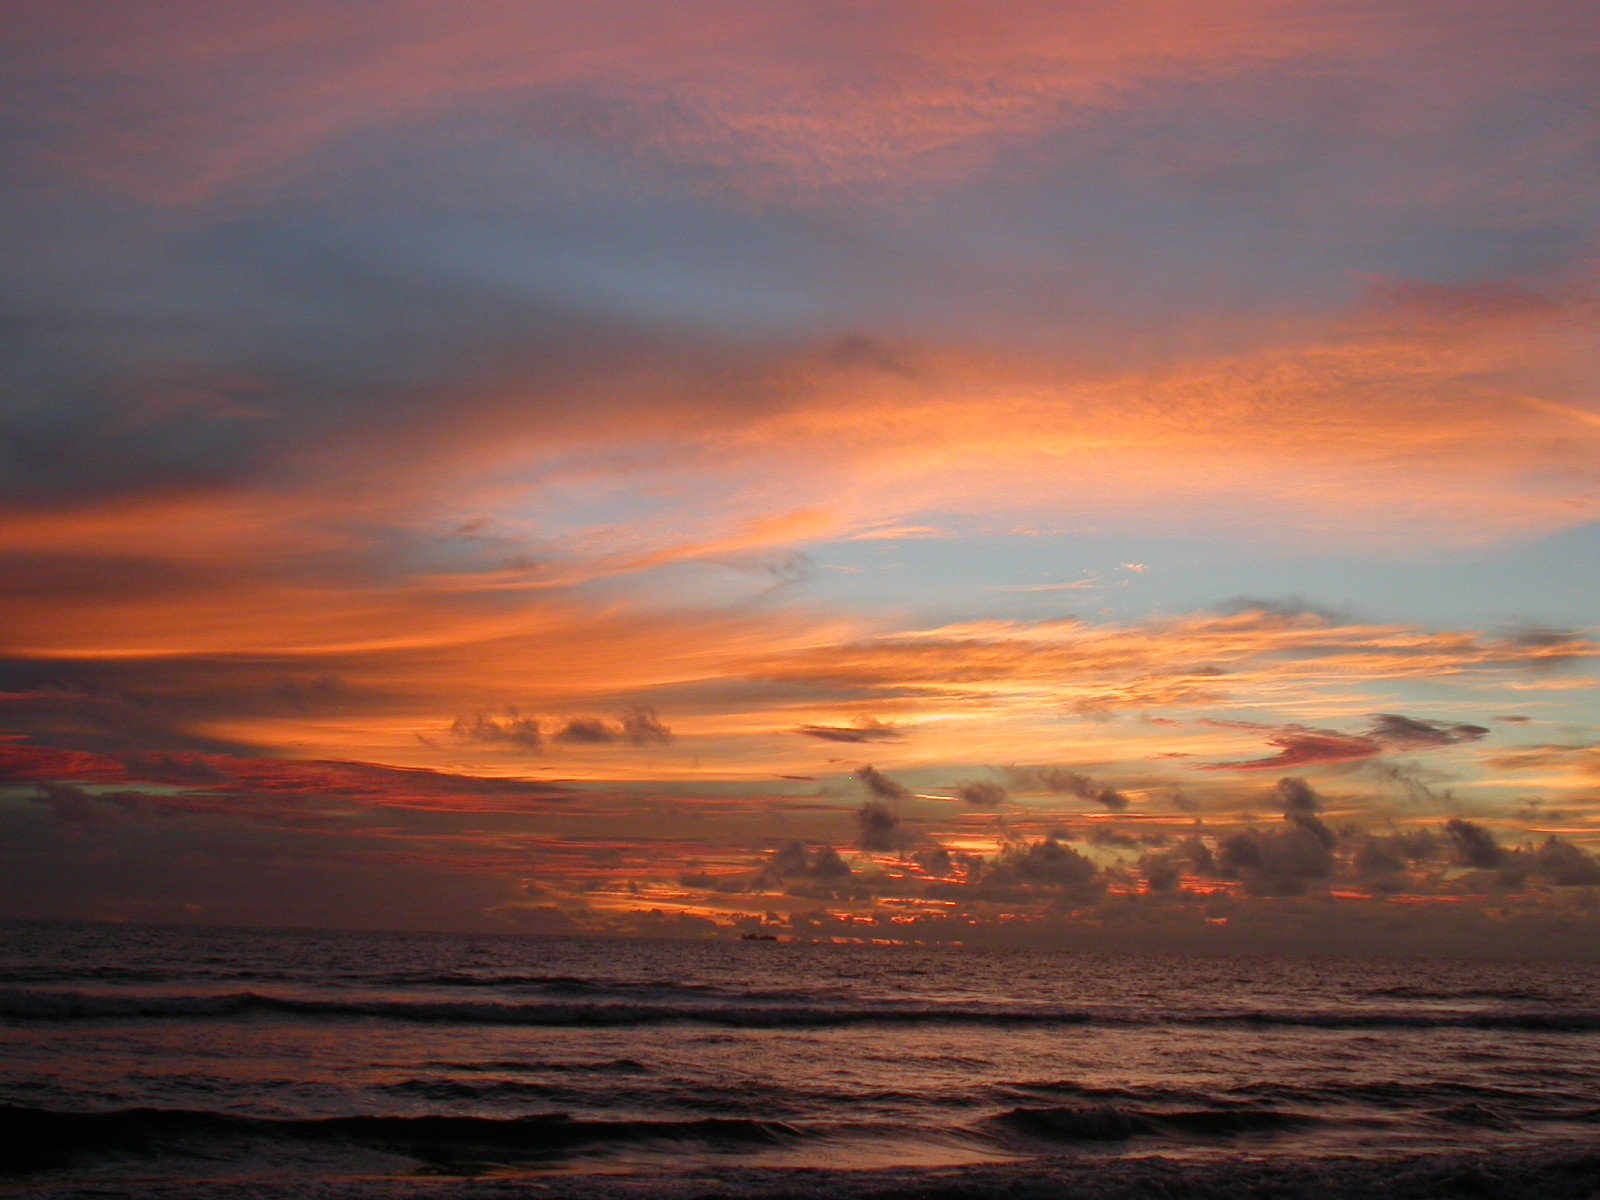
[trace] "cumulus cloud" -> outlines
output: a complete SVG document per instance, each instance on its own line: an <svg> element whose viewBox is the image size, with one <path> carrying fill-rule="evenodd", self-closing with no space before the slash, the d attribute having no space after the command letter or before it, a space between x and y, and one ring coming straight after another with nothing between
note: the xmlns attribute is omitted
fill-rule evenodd
<svg viewBox="0 0 1600 1200"><path fill-rule="evenodd" d="M1006 846L990 863L982 876L982 889L987 896L1018 895L1029 889L1040 887L1076 895L1085 895L1103 889L1105 881L1099 867L1090 859L1052 834L1039 840Z"/></svg>
<svg viewBox="0 0 1600 1200"><path fill-rule="evenodd" d="M898 802L913 799L913 793L901 784L882 773L869 763L858 768L854 775L867 788L871 795L881 800Z"/></svg>
<svg viewBox="0 0 1600 1200"><path fill-rule="evenodd" d="M485 711L466 716L458 716L452 724L449 732L459 741L489 745L504 744L532 751L541 750L544 740L540 722L535 718L521 715L517 709L509 707L503 717L497 718Z"/></svg>
<svg viewBox="0 0 1600 1200"><path fill-rule="evenodd" d="M1491 869L1505 865L1508 860L1506 851L1499 847L1491 831L1480 825L1464 819L1454 818L1446 822L1445 830L1451 842L1456 860L1460 865L1480 869Z"/></svg>
<svg viewBox="0 0 1600 1200"><path fill-rule="evenodd" d="M956 795L965 803L974 807L999 807L1007 800L1008 794L1005 788L999 784L991 781L974 780L962 782L956 786Z"/></svg>
<svg viewBox="0 0 1600 1200"><path fill-rule="evenodd" d="M798 840L791 840L773 852L762 870L764 876L782 879L801 877L830 880L851 876L852 870L833 846L827 844L810 847Z"/></svg>
<svg viewBox="0 0 1600 1200"><path fill-rule="evenodd" d="M1250 894L1287 896L1300 894L1330 878L1335 861L1327 844L1302 827L1284 831L1246 831L1223 838L1218 848L1217 865L1224 877L1239 880Z"/></svg>
<svg viewBox="0 0 1600 1200"><path fill-rule="evenodd" d="M1148 856L1139 863L1141 875L1147 889L1155 893L1164 893L1176 890L1181 882L1181 868L1179 863L1169 856Z"/></svg>
<svg viewBox="0 0 1600 1200"><path fill-rule="evenodd" d="M620 732L599 718L587 717L574 717L566 721L553 736L553 740L564 743L579 745L596 745L616 742L621 736Z"/></svg>
<svg viewBox="0 0 1600 1200"><path fill-rule="evenodd" d="M1215 867L1224 877L1240 880L1247 892L1257 895L1298 895L1326 881L1334 874L1336 837L1317 815L1321 805L1318 797L1302 778L1286 777L1277 783L1273 797L1283 806L1283 819L1291 828L1275 830L1245 830L1221 839L1216 854Z"/></svg>
<svg viewBox="0 0 1600 1200"><path fill-rule="evenodd" d="M1559 887L1600 885L1600 862L1570 842L1552 836L1539 846L1532 854L1532 871Z"/></svg>
<svg viewBox="0 0 1600 1200"><path fill-rule="evenodd" d="M868 799L857 812L858 844L861 849L872 852L890 852L908 849L916 842L915 836L903 826L902 818L888 802L878 799Z"/></svg>
<svg viewBox="0 0 1600 1200"><path fill-rule="evenodd" d="M1335 835L1317 815L1321 808L1320 798L1304 779L1296 777L1286 777L1278 781L1275 790L1276 797L1282 802L1284 819L1310 834L1325 846L1331 849L1336 841Z"/></svg>
<svg viewBox="0 0 1600 1200"><path fill-rule="evenodd" d="M1110 785L1100 782L1085 774L1058 767L1040 767L1036 768L1009 768L1008 773L1019 787L1040 787L1054 794L1073 796L1100 804L1110 811L1119 812L1128 808L1130 802L1126 795Z"/></svg>
<svg viewBox="0 0 1600 1200"><path fill-rule="evenodd" d="M636 706L625 711L620 718L620 728L622 739L636 746L655 744L668 745L673 739L672 731L660 721L654 708L646 706Z"/></svg>
<svg viewBox="0 0 1600 1200"><path fill-rule="evenodd" d="M654 708L636 705L622 712L614 724L595 716L570 717L558 723L549 740L571 746L599 746L622 742L637 746L669 744L674 738L671 729L661 722ZM523 714L513 706L499 716L486 712L457 717L449 730L457 741L481 745L505 745L531 751L539 751L545 743L544 729L539 718Z"/></svg>

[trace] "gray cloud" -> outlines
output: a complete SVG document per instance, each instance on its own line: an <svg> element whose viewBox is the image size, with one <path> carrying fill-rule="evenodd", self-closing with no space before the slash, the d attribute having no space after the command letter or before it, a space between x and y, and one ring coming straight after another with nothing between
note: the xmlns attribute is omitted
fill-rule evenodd
<svg viewBox="0 0 1600 1200"><path fill-rule="evenodd" d="M532 717L524 717L516 708L508 708L503 717L497 718L488 713L480 712L469 716L457 716L450 729L452 737L464 742L493 745L502 744L532 751L541 750L543 743L543 735L539 721Z"/></svg>
<svg viewBox="0 0 1600 1200"><path fill-rule="evenodd" d="M1486 828L1467 820L1456 818L1448 821L1445 826L1446 833L1451 841L1457 862L1461 865L1481 869L1491 869L1505 865L1508 860L1506 852L1496 844L1493 834Z"/></svg>
<svg viewBox="0 0 1600 1200"><path fill-rule="evenodd" d="M1019 787L1039 786L1055 794L1070 795L1095 802L1114 812L1123 811L1129 806L1129 800L1123 793L1084 774L1057 767L1042 768L1008 768L1007 772Z"/></svg>
<svg viewBox="0 0 1600 1200"><path fill-rule="evenodd" d="M998 784L990 781L965 781L957 785L956 792L958 797L972 807L999 807L1007 800L1008 794L1005 788Z"/></svg>
<svg viewBox="0 0 1600 1200"><path fill-rule="evenodd" d="M762 870L763 877L781 879L796 877L807 877L819 879L837 879L852 875L851 868L831 845L820 845L810 849L801 841L791 840L773 852Z"/></svg>
<svg viewBox="0 0 1600 1200"><path fill-rule="evenodd" d="M1284 819L1313 836L1326 847L1331 849L1336 841L1335 835L1317 815L1321 808L1321 800L1304 779L1296 777L1281 778L1275 788L1275 794L1282 802Z"/></svg>
<svg viewBox="0 0 1600 1200"><path fill-rule="evenodd" d="M123 817L160 810L155 797L145 793L126 790L93 792L77 785L46 781L34 784L35 790L27 799L47 807L61 824L71 826L96 826L111 823Z"/></svg>
<svg viewBox="0 0 1600 1200"><path fill-rule="evenodd" d="M890 804L881 799L868 799L857 812L858 844L862 850L880 852L891 852L910 848L916 841L915 836L903 827L902 819Z"/></svg>
<svg viewBox="0 0 1600 1200"><path fill-rule="evenodd" d="M1291 827L1277 830L1247 830L1223 838L1217 848L1214 869L1224 877L1239 880L1250 894L1288 896L1301 894L1332 877L1338 864L1334 853L1337 837L1318 816L1321 800L1303 779L1284 776L1274 788L1273 796L1283 807L1283 820Z"/></svg>
<svg viewBox="0 0 1600 1200"><path fill-rule="evenodd" d="M858 768L854 776L863 783L872 795L880 799L898 802L913 799L913 793L901 784L885 775L869 763Z"/></svg>
<svg viewBox="0 0 1600 1200"><path fill-rule="evenodd" d="M1472 724L1428 721L1395 714L1378 714L1371 724L1370 735L1389 748L1403 750L1436 748L1480 739L1490 732L1486 727Z"/></svg>
<svg viewBox="0 0 1600 1200"><path fill-rule="evenodd" d="M875 719L863 718L848 726L805 725L798 728L796 732L815 739L845 743L862 743L874 741L897 740L904 736L901 728Z"/></svg>
<svg viewBox="0 0 1600 1200"><path fill-rule="evenodd" d="M673 740L672 731L659 720L655 709L647 706L636 706L622 713L619 721L622 738L631 744L638 746L654 744L667 745Z"/></svg>
<svg viewBox="0 0 1600 1200"><path fill-rule="evenodd" d="M1023 890L1038 887L1082 895L1100 891L1106 884L1099 868L1093 861L1052 834L1036 841L1006 846L990 863L982 878L984 894L996 897L1015 896Z"/></svg>
<svg viewBox="0 0 1600 1200"><path fill-rule="evenodd" d="M585 717L574 717L565 722L553 736L553 740L570 744L605 744L618 741L619 733L599 718Z"/></svg>
<svg viewBox="0 0 1600 1200"><path fill-rule="evenodd" d="M1587 886L1600 885L1600 862L1570 842L1551 836L1532 853L1532 872L1542 876L1556 886Z"/></svg>

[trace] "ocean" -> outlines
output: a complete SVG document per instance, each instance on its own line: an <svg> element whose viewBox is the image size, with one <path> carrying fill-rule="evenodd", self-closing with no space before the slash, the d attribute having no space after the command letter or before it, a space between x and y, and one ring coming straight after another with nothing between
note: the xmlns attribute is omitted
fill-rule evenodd
<svg viewBox="0 0 1600 1200"><path fill-rule="evenodd" d="M376 1197L1135 1196L1385 1197L1600 1196L1600 968L1587 964L1186 957L734 941L697 942L15 923L0 925L0 1194L22 1197Z"/></svg>

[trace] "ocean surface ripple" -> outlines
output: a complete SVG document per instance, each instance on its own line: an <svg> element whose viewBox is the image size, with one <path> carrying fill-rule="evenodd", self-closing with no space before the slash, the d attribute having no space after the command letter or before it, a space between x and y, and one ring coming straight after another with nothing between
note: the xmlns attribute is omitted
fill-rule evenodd
<svg viewBox="0 0 1600 1200"><path fill-rule="evenodd" d="M1600 1195L1600 975L1588 966L1126 956L738 942L695 943L14 923L0 926L0 1181L15 1196L500 1196L518 1180L548 1195L702 1195L1045 1195L1067 1180L1083 1196L1148 1194L1159 1186L1193 1195L1581 1195Z"/></svg>

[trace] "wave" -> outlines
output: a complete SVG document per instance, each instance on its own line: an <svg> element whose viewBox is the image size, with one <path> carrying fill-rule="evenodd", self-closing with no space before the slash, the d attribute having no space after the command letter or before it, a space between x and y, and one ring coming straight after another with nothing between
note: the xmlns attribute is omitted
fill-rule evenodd
<svg viewBox="0 0 1600 1200"><path fill-rule="evenodd" d="M385 1018L398 1021L543 1026L630 1026L687 1022L736 1027L767 1028L949 1023L982 1026L1272 1026L1329 1029L1414 1029L1459 1028L1562 1032L1600 1032L1600 1010L1518 1010L1476 1011L1228 1009L1085 1009L997 1004L982 1005L905 1002L842 1002L777 1003L744 999L695 1001L499 1000L292 995L261 992L150 994L14 989L0 991L0 1020L62 1020L103 1018L212 1019L262 1014L331 1018Z"/></svg>
<svg viewBox="0 0 1600 1200"><path fill-rule="evenodd" d="M94 1112L62 1112L16 1105L0 1105L0 1171L16 1174L66 1167L85 1158L118 1158L192 1152L220 1142L262 1141L277 1145L305 1143L397 1153L426 1163L454 1166L534 1162L618 1146L651 1143L688 1143L710 1150L752 1149L793 1143L805 1135L785 1122L744 1118L589 1120L553 1113L504 1118L429 1115L411 1116L347 1116L323 1118L259 1118L200 1111L139 1108Z"/></svg>
<svg viewBox="0 0 1600 1200"><path fill-rule="evenodd" d="M1180 1137L1223 1137L1280 1132L1315 1124L1316 1118L1261 1109L1209 1108L1173 1111L1144 1110L1108 1105L1016 1108L987 1119L987 1125L1001 1141L1011 1142L1019 1138L1048 1142L1123 1141L1136 1136Z"/></svg>
<svg viewBox="0 0 1600 1200"><path fill-rule="evenodd" d="M1423 1118L1452 1125L1514 1130L1526 1121L1600 1122L1600 1113L1589 1096L1554 1094L1548 1089L1496 1087L1478 1084L1414 1080L1335 1083L1302 1086L1270 1083L1244 1083L1212 1090L1161 1086L1135 1087L1095 1086L1066 1081L1016 1081L986 1086L981 1097L992 1104L1019 1104L1018 1112L1046 1111L1035 1107L1052 1101L1063 1106L1057 1112L1138 1108L1171 1120L1173 1110L1200 1110L1217 1115L1219 1132L1232 1120L1247 1125L1258 1118L1270 1122L1286 1115L1297 1119L1311 1113L1346 1114L1359 1110L1371 1117Z"/></svg>
<svg viewBox="0 0 1600 1200"><path fill-rule="evenodd" d="M376 987L486 989L524 990L559 996L642 996L654 998L735 999L754 1001L797 1002L819 999L845 999L837 993L819 993L815 991L731 989L714 984L658 979L620 980L595 979L563 974L447 971L407 971L348 976L351 981Z"/></svg>
<svg viewBox="0 0 1600 1200"><path fill-rule="evenodd" d="M621 1058L586 1062L511 1059L467 1061L434 1060L419 1064L430 1069L462 1073L584 1074L608 1074L643 1075L652 1073L652 1068L636 1059Z"/></svg>
<svg viewBox="0 0 1600 1200"><path fill-rule="evenodd" d="M1531 988L1478 988L1446 989L1407 985L1368 989L1363 994L1370 997L1455 1002L1486 1000L1500 1002L1545 1002L1554 999L1547 991Z"/></svg>

